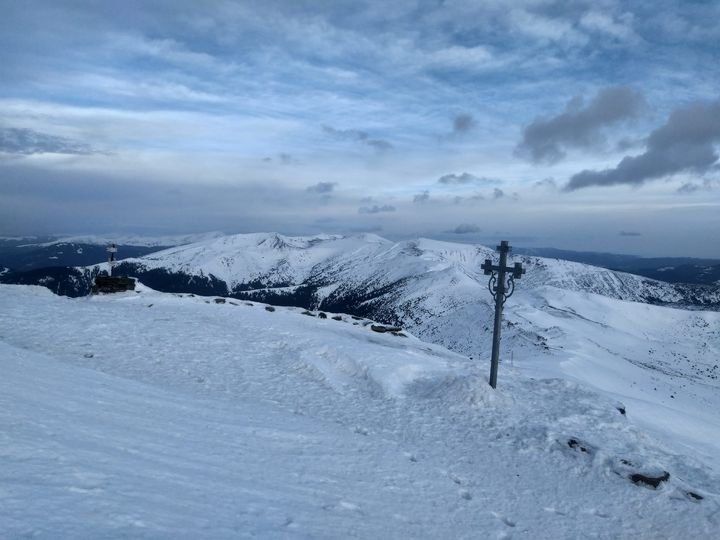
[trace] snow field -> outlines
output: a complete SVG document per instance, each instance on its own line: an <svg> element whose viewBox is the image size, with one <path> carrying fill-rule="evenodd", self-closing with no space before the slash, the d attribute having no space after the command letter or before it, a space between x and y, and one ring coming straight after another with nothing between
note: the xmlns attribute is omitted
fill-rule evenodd
<svg viewBox="0 0 720 540"><path fill-rule="evenodd" d="M344 322L305 316L293 309L264 310L262 305L160 294L143 288L140 293L71 300L34 287L0 286L0 536L54 538L235 538L239 537L308 538L661 538L713 538L720 525L716 473L698 460L665 447L616 409L616 402L566 380L529 378L520 368L503 363L499 392L486 387L487 365L413 338L378 334L347 316ZM656 490L631 483L626 476L633 473L653 474L667 470L672 476Z"/></svg>

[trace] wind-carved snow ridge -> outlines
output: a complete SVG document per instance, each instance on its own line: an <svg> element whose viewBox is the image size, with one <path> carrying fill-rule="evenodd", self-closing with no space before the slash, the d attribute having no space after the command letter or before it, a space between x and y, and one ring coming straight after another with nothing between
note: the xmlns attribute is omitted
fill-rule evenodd
<svg viewBox="0 0 720 540"><path fill-rule="evenodd" d="M497 392L487 386L487 360L470 359L402 332L373 332L372 321L358 316L280 307L229 298L159 293L141 285L138 292L74 299L55 296L42 287L0 286L0 456L0 537L122 537L445 538L482 537L495 538L713 538L720 525L719 471L668 412L704 427L708 450L718 445L711 419L718 406L717 392L704 393L705 420L684 393L700 392L708 379L676 380L677 397L652 401L651 389L630 399L634 386L671 383L624 358L634 358L636 344L651 344L670 327L712 338L717 313L685 312L550 288L521 292L508 311L508 339ZM450 280L460 277L446 270L435 270ZM535 345L534 336L543 337L546 347Z"/></svg>

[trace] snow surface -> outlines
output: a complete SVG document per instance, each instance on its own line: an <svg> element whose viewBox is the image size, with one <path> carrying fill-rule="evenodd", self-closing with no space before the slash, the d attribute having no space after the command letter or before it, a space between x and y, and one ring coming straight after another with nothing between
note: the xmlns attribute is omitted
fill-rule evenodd
<svg viewBox="0 0 720 540"><path fill-rule="evenodd" d="M616 300L593 294L565 291L551 287L519 294L505 314L510 327L506 344L511 354L522 359L517 365L524 376L553 376L583 383L619 400L626 405L632 419L678 452L689 453L720 472L720 313L684 310Z"/></svg>
<svg viewBox="0 0 720 540"><path fill-rule="evenodd" d="M262 304L155 293L143 287L140 292L76 299L56 297L44 288L2 285L0 295L0 537L85 538L716 538L720 527L719 472L693 451L680 451L635 419L638 402L626 403L628 415L620 415L612 390L604 394L572 380L592 380L597 388L641 378L619 361L604 366L593 355L602 348L580 348L566 356L529 354L525 360L518 332L513 357L502 364L497 392L486 385L487 365L416 339L372 332L367 321L347 317L320 319L288 307L267 311ZM567 346L583 309L598 299L554 290L524 301L511 316L529 326L551 325L551 347ZM628 307L626 320L609 320L618 315L613 303L601 304L593 325L642 321L638 328L626 327L629 345L659 322L659 313ZM668 471L671 478L655 490L629 482L630 473L657 474ZM696 402L688 401L676 411L694 414ZM708 419L719 409L708 391Z"/></svg>

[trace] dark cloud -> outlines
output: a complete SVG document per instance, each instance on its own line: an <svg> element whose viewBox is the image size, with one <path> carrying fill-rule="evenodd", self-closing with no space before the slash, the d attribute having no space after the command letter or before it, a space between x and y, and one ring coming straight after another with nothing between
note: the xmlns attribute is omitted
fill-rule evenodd
<svg viewBox="0 0 720 540"><path fill-rule="evenodd" d="M376 139L368 139L363 142L369 146L379 151L385 151L389 150L393 148L392 144L384 140Z"/></svg>
<svg viewBox="0 0 720 540"><path fill-rule="evenodd" d="M627 237L638 237L642 236L642 233L631 231L620 231L618 236Z"/></svg>
<svg viewBox="0 0 720 540"><path fill-rule="evenodd" d="M688 194L696 192L702 189L702 186L696 183L686 182L677 189L677 193Z"/></svg>
<svg viewBox="0 0 720 540"><path fill-rule="evenodd" d="M76 170L51 170L17 164L0 164L0 235L21 231L36 233L94 233L108 231L130 231L156 233L196 232L214 230L233 232L248 232L262 230L283 230L303 234L302 224L307 222L308 208L306 198L297 196L301 191L260 183L238 185L188 184L169 184L164 181L130 175L110 175L105 173ZM267 208L282 209L283 216L280 220ZM244 209L238 213L239 204Z"/></svg>
<svg viewBox="0 0 720 540"><path fill-rule="evenodd" d="M470 224L459 224L454 230L445 231L452 234L464 234L477 233L481 231L481 228L476 225Z"/></svg>
<svg viewBox="0 0 720 540"><path fill-rule="evenodd" d="M268 156L263 159L264 162L272 162L276 161L284 165L289 165L298 163L298 161L295 157L288 153L279 153L275 158Z"/></svg>
<svg viewBox="0 0 720 540"><path fill-rule="evenodd" d="M457 115L453 119L453 134L457 135L461 135L473 130L476 126L476 121L474 117L470 114L466 113L462 113Z"/></svg>
<svg viewBox="0 0 720 540"><path fill-rule="evenodd" d="M281 153L277 156L282 164L291 164L297 161L295 159L291 154L286 153Z"/></svg>
<svg viewBox="0 0 720 540"><path fill-rule="evenodd" d="M623 138L615 145L617 152L625 152L636 149L645 147L646 140L641 139L637 139Z"/></svg>
<svg viewBox="0 0 720 540"><path fill-rule="evenodd" d="M368 207L361 207L358 209L358 213L365 214L372 214L390 212L395 212L396 208L391 205L386 204L384 205L375 205Z"/></svg>
<svg viewBox="0 0 720 540"><path fill-rule="evenodd" d="M479 184L497 185L502 184L502 180L486 177L478 177L466 172L459 174L450 173L442 176L436 181L440 184L447 185Z"/></svg>
<svg viewBox="0 0 720 540"><path fill-rule="evenodd" d="M493 191L492 197L496 200L505 197L505 195L504 191L498 188L495 188Z"/></svg>
<svg viewBox="0 0 720 540"><path fill-rule="evenodd" d="M523 139L516 148L516 154L530 159L535 162L557 162L565 156L565 148L587 148L596 145L602 141L602 130L608 126L637 116L644 106L644 98L637 92L627 87L610 87L600 91L587 106L582 97L576 96L569 101L564 112L554 117L536 119L524 129Z"/></svg>
<svg viewBox="0 0 720 540"><path fill-rule="evenodd" d="M338 140L358 142L359 143L364 144L378 151L386 151L392 149L393 145L386 140L370 138L370 135L364 131L352 129L342 130L331 127L323 124L322 128L323 132Z"/></svg>
<svg viewBox="0 0 720 540"><path fill-rule="evenodd" d="M429 191L426 190L416 195L413 198L413 203L417 204L424 203L428 201L430 197Z"/></svg>
<svg viewBox="0 0 720 540"><path fill-rule="evenodd" d="M0 153L27 155L49 153L86 155L98 152L89 145L72 139L52 135L25 128L0 128Z"/></svg>
<svg viewBox="0 0 720 540"><path fill-rule="evenodd" d="M709 178L705 178L702 183L703 184L698 183L686 182L677 189L677 193L686 194L694 193L698 191L710 191L714 188L714 184L718 184L717 180L714 181Z"/></svg>
<svg viewBox="0 0 720 540"><path fill-rule="evenodd" d="M684 172L704 173L712 169L719 157L713 145L720 140L720 99L710 102L697 102L684 106L673 111L666 123L652 132L648 138L645 152L636 156L628 156L622 159L616 167L600 171L586 170L574 175L564 189L570 191L590 186L631 185L639 186L646 181Z"/></svg>
<svg viewBox="0 0 720 540"><path fill-rule="evenodd" d="M465 201L469 201L471 202L485 200L485 198L482 194L478 193L477 193L470 196L457 196L453 199L455 204L460 204Z"/></svg>
<svg viewBox="0 0 720 540"><path fill-rule="evenodd" d="M347 228L348 232L355 233L377 233L383 231L383 227L378 225L362 227L353 227Z"/></svg>
<svg viewBox="0 0 720 540"><path fill-rule="evenodd" d="M333 224L338 222L337 218L330 216L326 216L328 217L323 217L315 219L313 223L323 225L329 224Z"/></svg>
<svg viewBox="0 0 720 540"><path fill-rule="evenodd" d="M557 189L557 182L552 178L545 178L534 183L533 188L551 189L552 190Z"/></svg>
<svg viewBox="0 0 720 540"><path fill-rule="evenodd" d="M306 189L307 192L321 194L326 194L331 193L338 184L335 182L320 182L316 184L308 187Z"/></svg>

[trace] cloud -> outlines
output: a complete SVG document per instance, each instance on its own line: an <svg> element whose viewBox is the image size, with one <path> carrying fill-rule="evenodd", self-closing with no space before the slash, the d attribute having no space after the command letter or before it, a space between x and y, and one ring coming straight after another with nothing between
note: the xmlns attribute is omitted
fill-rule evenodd
<svg viewBox="0 0 720 540"><path fill-rule="evenodd" d="M498 188L494 188L493 193L492 195L493 199L497 200L502 198L506 196L505 195L504 191Z"/></svg>
<svg viewBox="0 0 720 540"><path fill-rule="evenodd" d="M618 236L627 237L638 237L642 236L642 233L631 231L620 231Z"/></svg>
<svg viewBox="0 0 720 540"><path fill-rule="evenodd" d="M709 171L717 161L719 157L713 145L720 140L720 99L713 101L695 102L677 109L672 112L665 124L656 129L649 135L645 152L636 156L626 156L613 168L600 171L585 170L572 176L564 190L571 191L591 186L630 185L639 186L646 181L665 177L673 174L689 172L702 173Z"/></svg>
<svg viewBox="0 0 720 540"><path fill-rule="evenodd" d="M268 156L262 159L263 161L268 163L272 162L276 160L283 165L297 164L298 160L292 155L288 153L279 153L275 158Z"/></svg>
<svg viewBox="0 0 720 540"><path fill-rule="evenodd" d="M463 234L476 233L481 231L480 227L476 225L470 224L459 224L454 230L445 231L452 234Z"/></svg>
<svg viewBox="0 0 720 540"><path fill-rule="evenodd" d="M86 155L97 153L91 146L85 143L71 139L52 135L25 128L0 128L0 153L27 155L48 153Z"/></svg>
<svg viewBox="0 0 720 540"><path fill-rule="evenodd" d="M0 164L0 235L18 231L34 231L39 234L64 232L73 233L92 233L117 231L158 232L174 233L219 230L230 232L251 232L261 230L279 230L302 234L308 231L302 227L316 212L304 197L298 196L301 191L261 182L249 184L179 184L119 171L113 175L95 171L48 169L18 162L5 164ZM239 205L244 210L238 213Z"/></svg>
<svg viewBox="0 0 720 540"><path fill-rule="evenodd" d="M718 183L718 180L714 181L709 178L705 178L701 184L689 182L686 182L677 189L677 193L684 194L689 194L694 193L700 191L712 191L713 185Z"/></svg>
<svg viewBox="0 0 720 540"><path fill-rule="evenodd" d="M363 226L353 227L347 228L348 232L355 233L377 233L383 231L383 227L379 225L374 225L370 226L363 227Z"/></svg>
<svg viewBox="0 0 720 540"><path fill-rule="evenodd" d="M374 205L370 207L361 207L358 209L358 213L365 214L372 214L390 212L395 212L396 208L391 205L386 204L384 205Z"/></svg>
<svg viewBox="0 0 720 540"><path fill-rule="evenodd" d="M379 151L387 151L393 148L392 144L384 140L376 139L368 139L363 142L369 146Z"/></svg>
<svg viewBox="0 0 720 540"><path fill-rule="evenodd" d="M688 194L696 192L703 188L698 184L692 183L690 182L686 182L677 189L677 193L684 194Z"/></svg>
<svg viewBox="0 0 720 540"><path fill-rule="evenodd" d="M368 146L378 151L386 151L392 149L393 145L389 142L381 139L370 138L370 135L364 131L353 129L341 130L323 124L322 128L323 132L338 140L357 142Z"/></svg>
<svg viewBox="0 0 720 540"><path fill-rule="evenodd" d="M316 184L308 187L306 189L307 192L321 194L326 194L331 193L338 184L335 182L320 182Z"/></svg>
<svg viewBox="0 0 720 540"><path fill-rule="evenodd" d="M533 162L555 163L564 157L568 148L587 148L595 146L603 141L602 132L606 127L637 116L644 106L644 97L633 89L622 87L609 87L600 91L587 106L581 96L574 97L567 104L564 112L549 118L538 118L525 127L522 140L516 148L516 155L529 158Z"/></svg>
<svg viewBox="0 0 720 540"><path fill-rule="evenodd" d="M452 201L456 204L460 204L464 202L464 201L468 201L472 202L485 200L485 198L481 193L476 193L470 196L455 196Z"/></svg>
<svg viewBox="0 0 720 540"><path fill-rule="evenodd" d="M426 190L416 195L413 198L413 203L418 204L424 203L428 201L430 197L429 191Z"/></svg>
<svg viewBox="0 0 720 540"><path fill-rule="evenodd" d="M502 180L486 177L478 177L466 172L459 174L447 174L440 177L437 181L437 183L445 185L482 184L498 185L502 184Z"/></svg>
<svg viewBox="0 0 720 540"><path fill-rule="evenodd" d="M626 13L616 19L598 11L588 11L581 17L579 22L581 26L587 29L608 35L620 41L635 41L637 38L632 28L632 15Z"/></svg>
<svg viewBox="0 0 720 540"><path fill-rule="evenodd" d="M535 182L532 187L535 189L539 188L553 190L557 189L557 182L552 178L549 177Z"/></svg>
<svg viewBox="0 0 720 540"><path fill-rule="evenodd" d="M475 119L471 114L466 113L462 113L457 115L453 119L453 128L452 132L456 135L461 135L467 133L471 131L475 128L477 123Z"/></svg>

